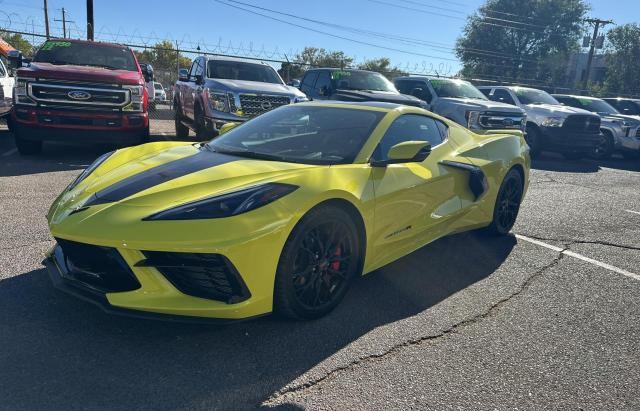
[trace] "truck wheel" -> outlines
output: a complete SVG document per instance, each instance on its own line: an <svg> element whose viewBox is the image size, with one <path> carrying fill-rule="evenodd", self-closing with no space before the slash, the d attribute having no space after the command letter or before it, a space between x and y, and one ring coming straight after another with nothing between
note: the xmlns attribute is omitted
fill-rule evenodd
<svg viewBox="0 0 640 411"><path fill-rule="evenodd" d="M14 127L14 134L15 144L18 151L22 155L34 155L40 153L43 145L42 141L33 140L29 140L24 138L24 131L20 130L18 127Z"/></svg>
<svg viewBox="0 0 640 411"><path fill-rule="evenodd" d="M195 129L196 137L198 141L203 141L208 140L212 138L211 132L207 129L206 124L204 117L200 108L196 107L195 114L194 119L195 117Z"/></svg>
<svg viewBox="0 0 640 411"><path fill-rule="evenodd" d="M602 160L610 158L613 153L614 149L614 142L613 137L609 131L603 131L600 140L598 144L595 148L593 155L593 157L597 159Z"/></svg>
<svg viewBox="0 0 640 411"><path fill-rule="evenodd" d="M530 154L531 158L535 158L539 156L540 153L541 139L539 131L535 128L531 126L526 127L525 139L530 149Z"/></svg>
<svg viewBox="0 0 640 411"><path fill-rule="evenodd" d="M148 126L145 130L142 131L139 140L139 144L144 144L150 142L150 130Z"/></svg>
<svg viewBox="0 0 640 411"><path fill-rule="evenodd" d="M182 123L182 110L178 102L174 103L175 111L175 123L176 137L180 139L187 139L189 136L189 128Z"/></svg>

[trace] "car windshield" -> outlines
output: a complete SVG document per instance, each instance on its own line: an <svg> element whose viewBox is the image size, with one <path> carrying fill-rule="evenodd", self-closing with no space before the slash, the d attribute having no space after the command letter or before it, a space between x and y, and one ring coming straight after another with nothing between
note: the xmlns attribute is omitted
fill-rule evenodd
<svg viewBox="0 0 640 411"><path fill-rule="evenodd" d="M434 90L438 97L461 98L466 98L482 100L487 100L486 96L470 83L462 80L440 79L431 79L430 82Z"/></svg>
<svg viewBox="0 0 640 411"><path fill-rule="evenodd" d="M288 105L261 115L235 128L205 145L208 150L245 157L267 160L310 164L343 164L352 163L385 113L380 111L347 108L325 107L309 105Z"/></svg>
<svg viewBox="0 0 640 411"><path fill-rule="evenodd" d="M530 104L540 104L559 105L560 103L548 93L544 91L540 90L519 88L515 88L514 91L520 102L520 103L525 105Z"/></svg>
<svg viewBox="0 0 640 411"><path fill-rule="evenodd" d="M207 67L207 78L251 81L278 84L283 84L281 79L273 68L267 65L233 61L213 60L209 60Z"/></svg>
<svg viewBox="0 0 640 411"><path fill-rule="evenodd" d="M607 115L608 114L620 114L618 110L605 101L597 99L589 99L581 98L577 97L576 99L579 103L581 108L599 114Z"/></svg>
<svg viewBox="0 0 640 411"><path fill-rule="evenodd" d="M332 87L335 89L348 90L379 91L397 93L399 93L392 82L391 82L382 75L374 72L341 70L336 70L331 72L331 77Z"/></svg>
<svg viewBox="0 0 640 411"><path fill-rule="evenodd" d="M75 65L82 66L101 67L114 70L138 71L138 67L136 63L132 51L126 47L104 45L97 43L81 43L55 40L51 40L44 43L36 53L33 59L34 62L40 62L58 65Z"/></svg>
<svg viewBox="0 0 640 411"><path fill-rule="evenodd" d="M159 83L154 83L154 88L157 90L163 90L163 88L161 84Z"/></svg>

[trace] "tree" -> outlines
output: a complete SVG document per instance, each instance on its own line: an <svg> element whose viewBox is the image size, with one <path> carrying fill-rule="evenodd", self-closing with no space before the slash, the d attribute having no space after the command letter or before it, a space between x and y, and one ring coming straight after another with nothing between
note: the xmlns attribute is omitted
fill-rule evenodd
<svg viewBox="0 0 640 411"><path fill-rule="evenodd" d="M324 48L306 47L302 52L295 56L294 61L281 64L281 68L278 71L285 81L301 78L305 71L311 67L327 67L344 68L350 66L353 62L353 58L345 55L343 51L328 51Z"/></svg>
<svg viewBox="0 0 640 411"><path fill-rule="evenodd" d="M0 30L0 37L16 49L22 52L23 56L31 57L34 51L34 46L26 39L22 35L17 33L13 34L6 32Z"/></svg>
<svg viewBox="0 0 640 411"><path fill-rule="evenodd" d="M607 35L608 40L607 49L607 68L605 82L605 89L610 92L634 95L640 94L640 70L638 70L638 63L640 60L640 26L637 24L626 24L617 27L609 31Z"/></svg>
<svg viewBox="0 0 640 411"><path fill-rule="evenodd" d="M153 65L156 81L167 84L175 81L177 77L177 63L180 68L189 68L191 64L191 60L183 55L176 52L176 49L171 41L166 40L160 42L149 48L142 51L135 52L137 58L140 63L148 63Z"/></svg>
<svg viewBox="0 0 640 411"><path fill-rule="evenodd" d="M584 0L540 0L532 1L510 0L487 0L485 4L478 9L477 13L469 17L461 38L456 42L456 53L464 65L461 74L465 76L512 81L552 83L556 85L566 84L566 66L569 54L579 49L578 41L583 33L584 24L583 20L589 7Z"/></svg>
<svg viewBox="0 0 640 411"><path fill-rule="evenodd" d="M380 58L368 60L362 63L358 67L359 69L373 71L378 72L386 76L387 78L392 79L399 76L406 75L402 70L395 66L391 68L391 63L389 58L384 57Z"/></svg>

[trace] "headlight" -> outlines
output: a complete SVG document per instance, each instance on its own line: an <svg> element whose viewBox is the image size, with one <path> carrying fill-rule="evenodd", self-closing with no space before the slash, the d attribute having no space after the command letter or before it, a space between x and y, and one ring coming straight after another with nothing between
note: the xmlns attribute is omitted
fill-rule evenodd
<svg viewBox="0 0 640 411"><path fill-rule="evenodd" d="M294 103L306 102L310 100L305 96L298 96L294 98Z"/></svg>
<svg viewBox="0 0 640 411"><path fill-rule="evenodd" d="M130 104L129 104L122 109L125 111L132 111L139 112L143 110L144 88L143 86L123 86L124 89L129 90L130 94L131 100Z"/></svg>
<svg viewBox="0 0 640 411"><path fill-rule="evenodd" d="M565 120L565 118L559 117L547 117L542 121L541 125L545 127L562 127L563 124Z"/></svg>
<svg viewBox="0 0 640 411"><path fill-rule="evenodd" d="M209 102L212 109L217 111L226 112L231 112L229 97L228 93L222 91L218 91L211 89L207 89L207 93Z"/></svg>
<svg viewBox="0 0 640 411"><path fill-rule="evenodd" d="M23 96L27 95L27 80L23 78L17 78L15 84L14 88L14 92L16 96Z"/></svg>
<svg viewBox="0 0 640 411"><path fill-rule="evenodd" d="M29 97L27 92L28 82L31 79L21 78L17 78L13 88L13 95L14 103L17 104L31 105L33 106L37 104L34 100Z"/></svg>
<svg viewBox="0 0 640 411"><path fill-rule="evenodd" d="M480 112L478 111L467 111L465 115L467 119L467 128L471 129L476 128L477 129Z"/></svg>
<svg viewBox="0 0 640 411"><path fill-rule="evenodd" d="M111 151L100 156L75 179L67 188L67 191L72 189L75 187L87 177L114 153L116 151Z"/></svg>
<svg viewBox="0 0 640 411"><path fill-rule="evenodd" d="M157 213L143 219L144 221L165 220L184 220L207 219L222 218L234 216L240 214L262 207L296 190L298 187L293 185L278 183L269 183L257 186L231 193L190 203Z"/></svg>

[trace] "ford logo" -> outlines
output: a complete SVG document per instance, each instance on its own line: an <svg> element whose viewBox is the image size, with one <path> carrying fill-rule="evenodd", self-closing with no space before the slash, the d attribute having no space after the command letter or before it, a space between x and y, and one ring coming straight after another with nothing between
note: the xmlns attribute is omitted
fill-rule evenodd
<svg viewBox="0 0 640 411"><path fill-rule="evenodd" d="M74 90L67 93L68 97L74 100L80 100L82 101L90 99L93 96L89 93L84 91L76 90Z"/></svg>

